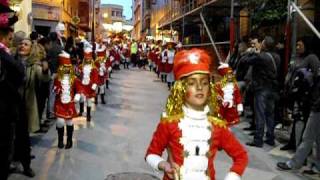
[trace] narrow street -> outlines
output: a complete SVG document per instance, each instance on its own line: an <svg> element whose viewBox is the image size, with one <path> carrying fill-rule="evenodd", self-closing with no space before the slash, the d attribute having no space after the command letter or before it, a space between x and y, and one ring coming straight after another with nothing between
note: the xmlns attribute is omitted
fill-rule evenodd
<svg viewBox="0 0 320 180"><path fill-rule="evenodd" d="M136 69L117 71L113 73L110 85L110 89L107 94L107 104L103 105L99 104L96 108L92 122L88 124L84 118L77 118L75 122L74 146L71 150L57 149L57 134L54 125L45 135L33 137L34 144L32 152L36 157L31 164L36 174L35 180L101 180L105 179L111 174L131 172L146 173L161 177L160 173L155 172L148 166L144 160L144 155L165 103L168 93L166 85L160 82L154 73L147 71ZM250 163L242 179L247 180L299 180L309 179L291 172L281 172L276 169L276 162L282 159L278 156L273 155L278 147L275 148L265 145L263 149L246 147L249 153ZM215 162L217 180L222 180L230 167L231 161L224 152L219 152ZM243 143L249 141L250 137L242 132L242 128L248 125L245 121L232 130ZM9 179L12 180L18 180L29 179L22 175L18 174L12 174Z"/></svg>

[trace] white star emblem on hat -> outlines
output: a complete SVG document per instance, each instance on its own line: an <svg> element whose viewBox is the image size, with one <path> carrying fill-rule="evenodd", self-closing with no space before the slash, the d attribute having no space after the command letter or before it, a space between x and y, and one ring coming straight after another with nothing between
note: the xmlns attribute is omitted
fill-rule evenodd
<svg viewBox="0 0 320 180"><path fill-rule="evenodd" d="M198 64L200 59L199 55L193 53L191 54L190 54L188 58L191 64Z"/></svg>

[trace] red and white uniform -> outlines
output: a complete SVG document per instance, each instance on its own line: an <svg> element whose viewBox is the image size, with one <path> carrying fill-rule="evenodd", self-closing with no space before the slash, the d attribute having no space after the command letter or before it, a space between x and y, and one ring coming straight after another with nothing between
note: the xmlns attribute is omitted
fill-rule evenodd
<svg viewBox="0 0 320 180"><path fill-rule="evenodd" d="M72 118L77 116L77 111L76 111L74 98L75 94L75 90L80 92L81 86L80 80L75 77L71 77L71 75L64 75L61 79L57 78L54 81L54 90L56 94L55 105L54 104L55 109L55 113L56 117L61 118L68 120L71 120Z"/></svg>
<svg viewBox="0 0 320 180"><path fill-rule="evenodd" d="M221 81L216 83L215 85L215 89L218 94L221 98L219 108L219 114L221 118L226 120L229 126L239 123L240 120L239 113L243 111L242 99L241 95L240 90L235 80L229 80L228 81L227 76L233 76L232 74L232 70L227 64L223 64L218 67L218 71L220 75L224 76L224 77ZM227 82L222 82L223 80Z"/></svg>
<svg viewBox="0 0 320 180"><path fill-rule="evenodd" d="M169 120L165 117L162 119L153 135L151 142L147 150L146 156L146 160L154 169L158 169L158 166L161 161L165 161L161 156L164 151L167 150L169 155L168 161L172 164L174 163L179 166L179 175L181 180L215 180L215 171L213 161L219 149L223 149L233 159L233 163L227 176L226 179L231 180L240 180L240 177L243 173L248 162L247 153L243 147L229 130L224 121L214 119L208 116L209 109L207 106L204 111L196 111L184 106L183 109L184 117L180 119L173 119ZM169 178L167 174L165 174L163 179L168 180Z"/></svg>
<svg viewBox="0 0 320 180"><path fill-rule="evenodd" d="M77 112L75 106L75 101L79 100L80 96L78 93L76 96L75 92L77 92L81 90L81 84L78 78L72 73L73 69L70 58L70 55L64 52L60 54L59 55L59 65L58 76L55 78L54 83L54 87L53 89L56 95L54 107L55 114L57 118L59 118L67 120L72 120L73 117L77 116ZM69 68L70 72L64 74L63 69L64 68Z"/></svg>
<svg viewBox="0 0 320 180"><path fill-rule="evenodd" d="M175 53L175 50L173 49L169 50L171 49L166 49L165 52L165 54L167 58L166 58L167 60L165 66L165 73L167 73L167 82L174 82L173 65Z"/></svg>
<svg viewBox="0 0 320 180"><path fill-rule="evenodd" d="M101 49L97 51L97 60L95 62L95 66L98 71L98 80L97 85L100 86L104 85L105 83L106 77L108 76L107 73L108 73L107 71L107 67L105 57L106 53L105 49Z"/></svg>
<svg viewBox="0 0 320 180"><path fill-rule="evenodd" d="M228 125L229 126L237 124L240 120L239 113L243 111L242 98L241 99L240 89L239 89L237 84L233 82L229 82L224 85L224 86L220 83L219 82L215 84L216 91L223 99L220 105L219 111L219 115L224 119L227 121Z"/></svg>
<svg viewBox="0 0 320 180"><path fill-rule="evenodd" d="M96 68L91 64L83 64L85 65L80 65L79 69L80 71L81 83L82 87L80 92L88 98L92 98L96 96L96 89L98 82L98 72Z"/></svg>

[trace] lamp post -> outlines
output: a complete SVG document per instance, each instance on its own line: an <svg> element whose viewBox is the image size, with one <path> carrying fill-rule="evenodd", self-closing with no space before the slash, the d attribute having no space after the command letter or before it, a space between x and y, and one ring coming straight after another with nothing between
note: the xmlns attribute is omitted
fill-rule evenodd
<svg viewBox="0 0 320 180"><path fill-rule="evenodd" d="M95 1L97 0L92 0L92 31L91 36L92 34L91 38L92 44L92 56L94 60L95 58L95 52L96 48L95 39Z"/></svg>

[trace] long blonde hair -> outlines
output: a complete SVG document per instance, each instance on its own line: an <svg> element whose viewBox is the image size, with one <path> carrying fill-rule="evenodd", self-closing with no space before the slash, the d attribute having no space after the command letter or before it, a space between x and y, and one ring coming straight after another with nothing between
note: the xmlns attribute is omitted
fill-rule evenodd
<svg viewBox="0 0 320 180"><path fill-rule="evenodd" d="M184 104L187 86L186 79L181 79L183 80L177 80L174 85L167 100L165 111L167 116L170 117L183 116L183 112L182 108ZM217 94L215 90L215 86L213 82L210 82L209 88L210 92L210 94L207 100L207 106L208 104L210 110L209 113L210 116L218 116L218 105Z"/></svg>

